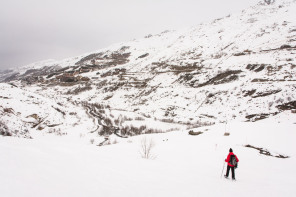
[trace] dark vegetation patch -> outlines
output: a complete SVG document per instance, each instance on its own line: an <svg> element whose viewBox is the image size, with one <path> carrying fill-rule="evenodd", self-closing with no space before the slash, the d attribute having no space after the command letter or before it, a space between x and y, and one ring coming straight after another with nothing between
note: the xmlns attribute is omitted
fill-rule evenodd
<svg viewBox="0 0 296 197"><path fill-rule="evenodd" d="M196 132L192 130L190 130L188 134L190 135L194 135L194 136L202 134L204 132L198 131Z"/></svg>
<svg viewBox="0 0 296 197"><path fill-rule="evenodd" d="M254 79L250 82L255 82L253 83L260 82L279 82L292 81L296 81L296 80L291 79L293 80L285 79L268 79L264 78L266 79L260 78L256 78Z"/></svg>
<svg viewBox="0 0 296 197"><path fill-rule="evenodd" d="M14 114L14 110L11 108L3 108L3 112L11 114Z"/></svg>
<svg viewBox="0 0 296 197"><path fill-rule="evenodd" d="M173 72L177 74L184 72L190 72L201 69L202 68L198 66L197 63L182 65L175 65L169 64L163 61L161 62L153 62L152 65L152 71L154 71L158 73ZM165 71L160 71L163 70L166 69Z"/></svg>
<svg viewBox="0 0 296 197"><path fill-rule="evenodd" d="M119 51L123 52L130 48L130 46L122 46Z"/></svg>
<svg viewBox="0 0 296 197"><path fill-rule="evenodd" d="M46 78L48 79L54 76L60 74L57 72L56 72L49 74Z"/></svg>
<svg viewBox="0 0 296 197"><path fill-rule="evenodd" d="M138 80L134 79L132 80L126 81L125 86L128 87L133 87L141 89L147 87L147 83L146 80Z"/></svg>
<svg viewBox="0 0 296 197"><path fill-rule="evenodd" d="M122 75L126 73L126 69L124 68L118 69L120 68L116 68L100 75L102 78L110 76L118 75Z"/></svg>
<svg viewBox="0 0 296 197"><path fill-rule="evenodd" d="M62 75L56 78L60 80L60 82L72 83L70 82L77 82L78 80L78 78L74 76L72 76Z"/></svg>
<svg viewBox="0 0 296 197"><path fill-rule="evenodd" d="M246 68L247 69L251 71L259 72L263 70L264 70L267 65L265 64L248 64Z"/></svg>
<svg viewBox="0 0 296 197"><path fill-rule="evenodd" d="M37 71L37 69L30 69L28 70L23 74L26 75L33 73Z"/></svg>
<svg viewBox="0 0 296 197"><path fill-rule="evenodd" d="M24 74L20 75L19 73L13 73L4 79L4 82L8 82L14 80L23 80L21 81L26 82L29 84L36 82L43 82L43 80L34 80L37 79L43 79L42 75L43 76L49 75L53 73L56 73L57 69L57 66L45 66L39 69L31 69L27 70ZM49 78L54 75L51 75L51 76L47 78Z"/></svg>
<svg viewBox="0 0 296 197"><path fill-rule="evenodd" d="M178 75L178 73L187 72L191 72L199 69L201 68L196 65L197 64L190 65L192 64L189 64L184 66L174 65L170 65L170 70L177 73Z"/></svg>
<svg viewBox="0 0 296 197"><path fill-rule="evenodd" d="M190 73L186 73L182 75L181 75L178 80L178 81L183 82L187 82L193 79L194 75Z"/></svg>
<svg viewBox="0 0 296 197"><path fill-rule="evenodd" d="M197 79L194 79L195 76L201 74L200 72L192 72L190 73L185 73L180 75L177 81L181 82L179 83L184 83L190 86L190 87L194 87L195 85L198 81Z"/></svg>
<svg viewBox="0 0 296 197"><path fill-rule="evenodd" d="M93 68L99 69L108 68L106 67L121 65L126 63L129 62L129 58L131 53L124 53L124 52L128 47L123 47L118 51L116 51L110 54L98 53L91 54L83 58L77 62L76 61L75 65L82 66L86 67L86 69L95 69ZM87 65L90 63L92 65Z"/></svg>
<svg viewBox="0 0 296 197"><path fill-rule="evenodd" d="M177 81L181 82L179 83L184 83L190 86L190 87L194 87L197 82L198 84L198 79L194 79L195 76L201 74L200 72L192 72L190 73L185 73L180 75ZM202 68L199 68L201 67L197 68L199 70Z"/></svg>
<svg viewBox="0 0 296 197"><path fill-rule="evenodd" d="M262 97L267 96L278 93L282 91L283 90L280 89L276 90L271 90L263 92L258 92L254 95L252 95L252 98Z"/></svg>
<svg viewBox="0 0 296 197"><path fill-rule="evenodd" d="M153 87L148 87L146 88L138 94L138 97L147 96L154 92L158 89L158 86L153 86L155 87L151 86Z"/></svg>
<svg viewBox="0 0 296 197"><path fill-rule="evenodd" d="M176 106L169 106L165 111L165 112L164 116L169 117L175 117L177 114L176 115L174 111L176 110Z"/></svg>
<svg viewBox="0 0 296 197"><path fill-rule="evenodd" d="M210 105L214 103L215 102L220 102L218 101L222 102L222 98L228 95L228 91L218 91L220 92L210 93L209 93L207 97L200 106L201 108L203 104L208 104Z"/></svg>
<svg viewBox="0 0 296 197"><path fill-rule="evenodd" d="M12 135L9 131L8 127L4 122L0 121L0 135L5 136L12 136Z"/></svg>
<svg viewBox="0 0 296 197"><path fill-rule="evenodd" d="M268 82L273 80L269 79L261 79L258 78L254 79L250 82L254 82L252 83L257 82Z"/></svg>
<svg viewBox="0 0 296 197"><path fill-rule="evenodd" d="M147 54L144 54L138 57L139 58L144 58L148 56L149 54L150 53L145 53Z"/></svg>
<svg viewBox="0 0 296 197"><path fill-rule="evenodd" d="M103 90L105 93L108 92L113 92L124 86L126 83L124 82L116 82L118 83L114 83L109 86L104 88Z"/></svg>
<svg viewBox="0 0 296 197"><path fill-rule="evenodd" d="M10 98L6 97L0 96L1 99L8 99Z"/></svg>
<svg viewBox="0 0 296 197"><path fill-rule="evenodd" d="M243 91L243 95L246 97L247 96L252 96L256 91L256 89L251 90Z"/></svg>
<svg viewBox="0 0 296 197"><path fill-rule="evenodd" d="M66 70L70 67L63 68L58 70L56 69L59 67L55 66L48 66L50 67L45 66L45 67L38 69L31 69L27 70L24 74L19 76L18 79L22 81L22 82L26 82L27 84L40 83L44 82L43 75L45 78L45 75L47 79L50 78L55 75L64 72L64 69Z"/></svg>
<svg viewBox="0 0 296 197"><path fill-rule="evenodd" d="M165 62L152 62L152 67L151 65L152 71L156 71L157 72L156 70L158 70L159 73L159 70L165 69L166 68L170 66L170 65Z"/></svg>
<svg viewBox="0 0 296 197"><path fill-rule="evenodd" d="M69 66L62 68L61 68L55 71L58 72L60 72L58 73L63 72L69 69L70 67Z"/></svg>
<svg viewBox="0 0 296 197"><path fill-rule="evenodd" d="M52 106L55 110L61 113L62 113L63 117L64 116L67 114L65 112L58 108L56 108Z"/></svg>
<svg viewBox="0 0 296 197"><path fill-rule="evenodd" d="M260 52L266 52L280 50L295 50L296 48L296 46L293 46L286 44L282 45L281 47L272 49L263 50Z"/></svg>
<svg viewBox="0 0 296 197"><path fill-rule="evenodd" d="M253 52L249 50L245 50L245 51L233 54L235 56L241 56L248 55Z"/></svg>
<svg viewBox="0 0 296 197"><path fill-rule="evenodd" d="M136 127L131 125L132 126L125 126L120 129L121 134L124 136L132 136L139 135L147 132L145 132L147 129L147 127L145 126ZM150 131L146 133L151 133L151 131Z"/></svg>
<svg viewBox="0 0 296 197"><path fill-rule="evenodd" d="M202 87L208 85L216 85L226 83L228 83L236 80L240 77L237 74L241 73L243 71L239 70L228 70L230 71L226 71L217 75L206 82L202 84L199 84L198 87Z"/></svg>
<svg viewBox="0 0 296 197"><path fill-rule="evenodd" d="M213 119L216 119L216 117L211 115L205 114L201 114L202 116Z"/></svg>
<svg viewBox="0 0 296 197"><path fill-rule="evenodd" d="M98 123L98 127L93 131L90 132L92 133L96 132L101 136L109 136L112 134L114 134L120 137L126 138L128 136L133 136L142 134L157 133L163 133L164 131L156 129L151 128L147 128L146 124L139 127L138 127L131 125L123 125L122 123L127 120L134 120L132 119L128 119L128 117L118 117L118 119L114 118L115 117L110 114L106 113L106 109L110 109L110 106L107 106L99 104L93 104L85 102L81 103L85 108L89 116L95 118Z"/></svg>
<svg viewBox="0 0 296 197"><path fill-rule="evenodd" d="M273 157L285 159L285 158L289 158L289 156L287 156L279 154L274 155L270 153L267 149L257 147L247 144L249 145L245 145L245 147L254 149L259 150L259 153L264 155Z"/></svg>
<svg viewBox="0 0 296 197"><path fill-rule="evenodd" d="M4 82L8 82L14 80L16 80L19 75L19 73L15 73L13 74L8 77L4 79Z"/></svg>
<svg viewBox="0 0 296 197"><path fill-rule="evenodd" d="M91 54L87 56L86 56L74 64L77 65L82 65L85 61L89 61L97 57L99 57L103 55L103 53L93 53L95 54Z"/></svg>
<svg viewBox="0 0 296 197"><path fill-rule="evenodd" d="M281 105L277 105L276 108L278 108L280 110L295 110L296 108L296 101L290 101L292 102L285 103Z"/></svg>
<svg viewBox="0 0 296 197"><path fill-rule="evenodd" d="M79 86L73 90L68 90L66 94L71 94L76 95L82 92L87 91L92 89L91 85L89 84L84 84L86 85L82 87L80 86Z"/></svg>
<svg viewBox="0 0 296 197"><path fill-rule="evenodd" d="M261 65L253 71L258 72L259 72L265 69L265 65Z"/></svg>
<svg viewBox="0 0 296 197"><path fill-rule="evenodd" d="M42 76L38 76L38 74L35 75L35 74L31 76L22 77L21 80L23 82L24 82L29 85L32 84L36 83L40 83L44 82L44 78Z"/></svg>
<svg viewBox="0 0 296 197"><path fill-rule="evenodd" d="M108 68L108 67L120 65L125 64L129 62L129 59L128 59L131 53L123 53L115 52L109 55L104 55L106 56L96 58L92 60L91 61L92 64L95 65L95 68L100 69Z"/></svg>
<svg viewBox="0 0 296 197"><path fill-rule="evenodd" d="M255 114L247 115L246 118L248 119L247 122L254 122L268 118L269 116L278 114L278 112L273 112L275 113L267 113Z"/></svg>
<svg viewBox="0 0 296 197"><path fill-rule="evenodd" d="M123 53L123 54L115 52L116 53L113 53L109 56L104 56L103 60L104 59L111 60L111 61L107 63L111 66L112 65L116 66L117 65L125 64L126 63L130 61L128 59L131 53Z"/></svg>
<svg viewBox="0 0 296 197"><path fill-rule="evenodd" d="M243 52L238 53L232 54L235 56L240 56L247 55Z"/></svg>
<svg viewBox="0 0 296 197"><path fill-rule="evenodd" d="M13 130L10 128L8 126L4 121L0 120L0 137L1 135L4 136L8 136L21 137L29 139L33 139L32 138L29 134L29 132L27 128L23 128L19 130L17 129Z"/></svg>

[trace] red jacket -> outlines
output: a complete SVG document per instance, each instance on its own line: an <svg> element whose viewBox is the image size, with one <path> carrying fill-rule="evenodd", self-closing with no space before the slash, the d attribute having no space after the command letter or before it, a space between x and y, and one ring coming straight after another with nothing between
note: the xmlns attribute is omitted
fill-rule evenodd
<svg viewBox="0 0 296 197"><path fill-rule="evenodd" d="M228 165L231 167L234 167L234 165L232 165L229 163L230 161L231 155L234 155L236 159L237 162L239 162L239 161L236 155L233 154L233 152L230 152L227 157L227 159L225 159L225 162L228 162Z"/></svg>

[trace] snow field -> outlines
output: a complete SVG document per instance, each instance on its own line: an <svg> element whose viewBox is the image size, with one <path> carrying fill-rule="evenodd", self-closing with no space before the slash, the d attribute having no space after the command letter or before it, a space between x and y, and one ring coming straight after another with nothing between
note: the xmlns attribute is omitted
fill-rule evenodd
<svg viewBox="0 0 296 197"><path fill-rule="evenodd" d="M197 129L205 133L197 136L191 136L184 130L161 134L138 136L120 140L118 144L100 147L91 145L76 135L71 135L60 137L49 135L30 140L2 137L0 139L1 166L0 171L0 186L1 196L9 197L18 196L48 196L52 197L67 196L167 196L227 196L231 195L248 196L295 196L295 178L296 151L294 142L296 135L295 117L290 115L286 117L277 117L255 123L232 122L227 125L223 124ZM237 182L220 178L222 170L226 157L231 146L240 161L236 174ZM151 152L156 159L142 159L140 153L141 140L145 137L153 140L155 145ZM280 159L259 154L258 150L242 147L247 144L268 149L273 154L279 153L291 157L287 159ZM229 132L231 136L224 136L225 131Z"/></svg>

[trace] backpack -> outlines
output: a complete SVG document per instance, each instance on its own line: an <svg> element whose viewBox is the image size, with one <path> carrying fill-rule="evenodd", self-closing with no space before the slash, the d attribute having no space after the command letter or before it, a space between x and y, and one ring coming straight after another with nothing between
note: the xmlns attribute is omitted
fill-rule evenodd
<svg viewBox="0 0 296 197"><path fill-rule="evenodd" d="M238 165L235 155L231 155L229 163L232 165L233 165L236 169Z"/></svg>

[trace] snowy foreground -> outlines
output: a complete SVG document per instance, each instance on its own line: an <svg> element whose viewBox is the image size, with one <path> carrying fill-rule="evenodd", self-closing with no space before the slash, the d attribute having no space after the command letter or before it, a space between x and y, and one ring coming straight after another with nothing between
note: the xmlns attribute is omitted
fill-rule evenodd
<svg viewBox="0 0 296 197"><path fill-rule="evenodd" d="M34 134L33 140L9 137L0 137L0 197L59 197L87 197L98 196L107 197L124 196L128 197L151 196L174 196L178 197L215 196L295 196L296 192L296 157L296 119L295 114L289 113L254 123L236 122L211 126L206 128L194 129L205 132L197 136L188 135L188 131L178 131L162 134L139 136L126 139L119 139L117 144L100 147L93 145L77 132L62 137L58 136ZM240 160L236 175L237 181L228 180L220 177L224 161L231 146ZM143 137L153 139L155 146L152 150L154 159L142 159L140 153L140 144ZM284 159L259 154L259 150L243 147L247 144L267 149L273 155L282 154L290 158ZM225 131L230 133L230 136L224 136Z"/></svg>

